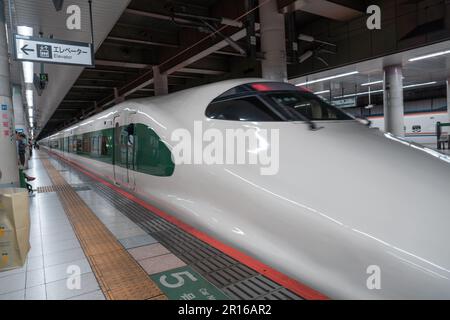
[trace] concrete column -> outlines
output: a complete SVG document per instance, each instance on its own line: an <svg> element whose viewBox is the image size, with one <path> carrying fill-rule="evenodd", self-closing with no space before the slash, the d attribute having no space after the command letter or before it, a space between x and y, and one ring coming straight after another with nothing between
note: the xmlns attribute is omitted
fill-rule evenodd
<svg viewBox="0 0 450 320"><path fill-rule="evenodd" d="M404 138L405 133L404 128L404 111L403 88L403 83L402 66L389 66L384 68L384 107L385 127L385 131Z"/></svg>
<svg viewBox="0 0 450 320"><path fill-rule="evenodd" d="M119 91L118 88L114 88L114 94L115 100L115 104L119 104L125 101L124 97L119 95Z"/></svg>
<svg viewBox="0 0 450 320"><path fill-rule="evenodd" d="M287 69L286 46L286 40L285 19L283 14L279 13L278 8L277 1L273 0L268 2L265 0L258 0L261 6L259 10L260 18L261 48L264 55L264 59L262 62L262 76L264 78L276 81L287 81Z"/></svg>
<svg viewBox="0 0 450 320"><path fill-rule="evenodd" d="M14 115L11 96L10 77L10 70L8 54L8 50L6 36L4 4L4 0L0 0L0 187L19 187L19 176L15 134Z"/></svg>
<svg viewBox="0 0 450 320"><path fill-rule="evenodd" d="M29 136L28 127L29 129L28 120L27 122L28 116L28 114L24 107L23 103L21 87L19 86L13 86L12 90L13 92L12 100L13 104L14 114L15 130L24 132L27 136Z"/></svg>
<svg viewBox="0 0 450 320"><path fill-rule="evenodd" d="M450 122L450 79L448 79L447 82L447 94L446 92L447 96L447 117L449 124Z"/></svg>
<svg viewBox="0 0 450 320"><path fill-rule="evenodd" d="M168 94L168 78L167 74L161 74L158 66L153 66L153 76L154 80L155 96L165 95Z"/></svg>

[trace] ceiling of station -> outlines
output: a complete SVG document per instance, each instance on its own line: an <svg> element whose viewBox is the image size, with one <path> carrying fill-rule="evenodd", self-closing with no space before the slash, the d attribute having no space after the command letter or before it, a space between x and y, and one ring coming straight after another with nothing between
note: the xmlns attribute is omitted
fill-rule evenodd
<svg viewBox="0 0 450 320"><path fill-rule="evenodd" d="M64 6L63 10L57 12L51 0L15 0L11 1L3 1L7 4L6 11L9 21L12 16L13 25L32 27L34 32L34 36L39 36L40 31L45 38L53 37L57 39L86 42L90 42L90 35L91 31L89 18L88 1L72 1ZM39 119L38 127L43 127L54 113L58 106L79 76L83 69L82 67L46 64L45 72L49 74L49 81L48 88L42 96L34 95L36 109L35 117ZM95 47L99 48L101 44L128 4L130 0L97 0L93 2L94 36L96 40ZM66 7L71 4L76 4L80 6L81 12L81 30L67 30L66 25ZM12 69L12 82L18 84L22 83L23 77L17 62L13 62ZM34 68L35 72L39 72L40 66L35 63ZM8 3L12 4L10 8Z"/></svg>
<svg viewBox="0 0 450 320"><path fill-rule="evenodd" d="M196 24L182 18L172 19L172 11L180 12L184 14L209 17L224 17L233 19L244 12L243 1L230 1L226 2L217 0L175 1L162 1L132 0L95 54L95 68L85 68L81 74L68 92L47 124L42 134L46 134L60 128L69 122L85 117L87 113L98 107L107 107L114 103L115 89L121 95L125 94L128 85L142 78L152 78L152 67L167 62L167 68L172 66L172 58L209 34L203 30ZM170 74L169 81L169 88L171 92L201 83L218 80L230 73L232 69L231 65L240 55L230 47L216 52ZM154 89L152 83L126 95L126 99L153 96ZM217 37L209 41L210 45L223 39ZM236 28L231 28L230 32L240 31ZM198 51L195 47L192 54Z"/></svg>
<svg viewBox="0 0 450 320"><path fill-rule="evenodd" d="M260 76L260 61L263 56L258 47L255 55L249 56L249 42L244 27L228 27L222 32L225 37L237 36L235 43L248 52L246 56L232 48L223 37L208 30L203 21L205 17L234 19L245 14L258 0L93 0L96 45L95 64L93 68L47 65L46 70L50 77L48 88L41 97L35 96L38 119L37 128L41 138L111 106L121 99L129 99L154 96L152 66L158 66L169 75L169 91L173 92L201 84L230 78ZM353 34L363 38L365 25L364 12L368 5L374 3L392 5L393 1L379 0L370 1L344 0L272 0L278 2L280 10L286 13L288 66L291 76L298 74L299 66L318 64L323 70L324 64L318 59L323 56L325 63L332 63L340 59L340 52L354 52L344 41ZM318 92L331 89L331 96L348 95L366 90L362 83L381 80L383 76L383 66L396 63L404 64L405 85L435 81L434 87L442 88L448 76L450 59L444 58L408 63L407 59L414 56L442 50L450 45L447 41L398 54L331 68L325 71L291 79L295 84L311 80L357 70L358 74L343 78L317 83L310 86L313 91ZM52 0L11 0L14 4L12 14L15 25L25 25L33 27L36 35L41 31L47 37L85 42L90 40L87 1L81 0L66 1L62 12L56 12L53 7ZM288 43L299 34L289 35L289 27L294 28L297 32L316 29L320 25L327 26L317 31L321 40L335 36L340 29L352 33L338 37L338 55L319 43L300 42L300 51L293 54ZM65 28L65 8L70 4L79 4L83 12L82 31L70 31ZM298 63L298 55L309 50L314 51L314 56L304 63ZM406 6L412 15L414 4L408 0L395 0L398 6ZM12 67L16 84L21 82L19 67L16 62ZM372 90L380 90L383 84L373 85ZM324 8L334 8L332 14L324 12ZM214 21L213 27L218 28L224 26ZM394 18L390 15L387 20L390 24ZM432 0L434 9L440 6ZM254 19L258 22L257 9ZM418 37L414 45L422 38ZM38 72L38 64L34 72Z"/></svg>
<svg viewBox="0 0 450 320"><path fill-rule="evenodd" d="M356 93L360 95L369 91L369 87L365 84L376 82L370 88L374 96L378 95L382 97L383 82L384 67L392 65L401 65L403 73L403 83L406 88L405 92L407 96L412 90L416 99L420 94L425 95L429 91L441 90L445 88L447 79L450 79L450 56L444 55L417 61L408 61L411 59L446 50L450 47L450 41L445 41L436 44L362 62L348 65L343 67L292 79L289 81L294 84L303 84L314 92L325 92L320 94L328 99L339 98L343 96L350 96ZM344 74L352 73L357 71L358 73L347 76L309 84L309 82Z"/></svg>

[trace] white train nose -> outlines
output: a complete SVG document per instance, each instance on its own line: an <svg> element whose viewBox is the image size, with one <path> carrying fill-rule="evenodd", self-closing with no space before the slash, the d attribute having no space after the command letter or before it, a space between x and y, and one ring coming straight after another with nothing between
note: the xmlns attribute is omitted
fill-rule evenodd
<svg viewBox="0 0 450 320"><path fill-rule="evenodd" d="M283 132L281 132L280 174L279 181L283 181L286 198L293 199L304 207L304 211L311 215L315 214L324 222L311 224L321 236L314 240L324 244L310 251L317 259L324 259L317 264L332 264L335 269L330 275L330 280L346 286L344 279L353 284L344 289L336 287L327 292L330 296L337 293L338 297L429 298L450 298L450 252L447 247L450 242L450 201L450 160L432 151L408 144L392 136L383 134L356 124L329 123L321 124L324 128L318 131L306 133L306 137L295 142L283 140ZM364 279L368 276L364 273L370 265L379 267L383 276L383 287L379 290L368 290ZM303 241L300 230L296 241ZM298 146L293 150L292 145Z"/></svg>

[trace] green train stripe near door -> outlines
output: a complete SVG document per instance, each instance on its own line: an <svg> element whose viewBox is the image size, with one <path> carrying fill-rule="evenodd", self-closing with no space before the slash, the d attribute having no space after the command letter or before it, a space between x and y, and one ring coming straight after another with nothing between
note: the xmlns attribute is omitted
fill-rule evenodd
<svg viewBox="0 0 450 320"><path fill-rule="evenodd" d="M134 135L129 136L126 130L127 126L123 126L118 128L120 135L118 138L119 143L116 145L114 137L114 128L110 128L54 140L50 142L50 148L74 154L113 165L117 165L138 172L155 176L164 177L168 177L173 175L175 169L175 165L172 160L172 155L169 149L156 133L146 125L142 124L135 124Z"/></svg>

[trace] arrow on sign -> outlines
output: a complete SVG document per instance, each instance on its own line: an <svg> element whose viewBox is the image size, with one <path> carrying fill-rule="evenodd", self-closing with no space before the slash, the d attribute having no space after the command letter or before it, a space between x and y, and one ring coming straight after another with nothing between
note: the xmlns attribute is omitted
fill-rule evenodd
<svg viewBox="0 0 450 320"><path fill-rule="evenodd" d="M25 55L29 55L28 51L29 52L33 52L35 51L34 49L30 49L28 48L28 44L27 44L21 48L21 50Z"/></svg>

